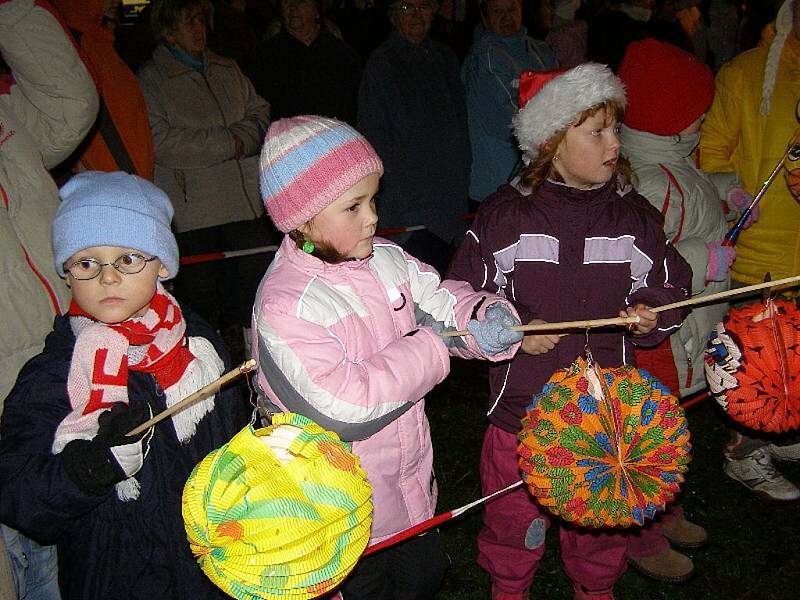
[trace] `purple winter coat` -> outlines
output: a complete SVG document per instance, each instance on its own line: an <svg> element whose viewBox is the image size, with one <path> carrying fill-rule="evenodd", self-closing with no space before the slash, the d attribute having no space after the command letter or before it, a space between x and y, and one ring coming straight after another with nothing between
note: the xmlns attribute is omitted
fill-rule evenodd
<svg viewBox="0 0 800 600"><path fill-rule="evenodd" d="M641 303L653 308L689 297L692 269L668 243L662 229L660 214L635 191L618 192L613 182L593 190L581 190L547 181L533 195L524 195L507 184L485 201L450 266L448 278L469 281L475 289L486 289L512 301L524 324L536 318L551 322L616 317L621 309ZM585 351L586 336L580 332L563 337L553 350L535 357L521 351L509 362L491 366L489 421L508 432L518 433L527 406L557 369L566 367ZM631 343L644 346L656 345L679 327L687 311L672 310L660 313L657 327L646 336L631 337L618 328L592 330L588 340L594 357L603 368L636 363Z"/></svg>

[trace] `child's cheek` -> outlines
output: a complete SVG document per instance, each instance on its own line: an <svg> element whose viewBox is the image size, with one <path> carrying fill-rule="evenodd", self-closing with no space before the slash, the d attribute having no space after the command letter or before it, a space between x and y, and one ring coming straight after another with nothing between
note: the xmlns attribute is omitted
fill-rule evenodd
<svg viewBox="0 0 800 600"><path fill-rule="evenodd" d="M329 242L341 253L346 253L357 245L360 240L358 233L348 228L338 228L331 232L329 239Z"/></svg>

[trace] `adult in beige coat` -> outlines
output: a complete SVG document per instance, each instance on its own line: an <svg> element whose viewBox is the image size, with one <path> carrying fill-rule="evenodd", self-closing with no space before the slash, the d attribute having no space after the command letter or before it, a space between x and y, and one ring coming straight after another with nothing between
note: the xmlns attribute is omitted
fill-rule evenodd
<svg viewBox="0 0 800 600"><path fill-rule="evenodd" d="M0 211L0 307L2 318L0 333L0 408L24 363L42 350L45 337L52 327L53 318L67 307L68 291L55 272L50 239L50 226L58 204L58 189L47 171L68 157L89 130L97 114L98 100L92 79L49 7L33 0L0 0L0 52L11 73L0 77L0 201L5 209ZM4 600L17 597L4 542L0 535L0 597ZM32 562L17 575L24 579L37 568ZM15 544L22 539L12 533Z"/></svg>
<svg viewBox="0 0 800 600"><path fill-rule="evenodd" d="M151 26L162 40L149 61L143 65L138 74L147 105L155 152L155 183L169 195L175 209L174 225L182 256L252 247L270 243L269 229L258 189L258 153L269 122L270 106L257 93L234 61L217 55L206 49L207 29L211 19L210 0L155 0L152 5ZM251 310L257 287L268 263L263 256L182 268L176 280L176 290L182 302L190 305L215 326L238 324L249 328Z"/></svg>

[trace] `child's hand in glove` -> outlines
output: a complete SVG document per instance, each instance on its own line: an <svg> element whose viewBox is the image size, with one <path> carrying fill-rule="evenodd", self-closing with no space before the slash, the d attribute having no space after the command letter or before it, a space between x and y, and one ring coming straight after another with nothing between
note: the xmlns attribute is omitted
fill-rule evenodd
<svg viewBox="0 0 800 600"><path fill-rule="evenodd" d="M728 190L725 200L730 211L740 216L748 207L753 200L753 196L742 188L737 186ZM760 209L758 203L750 212L741 229L746 229L758 221L760 214Z"/></svg>
<svg viewBox="0 0 800 600"><path fill-rule="evenodd" d="M441 336L444 332L456 331L455 327L445 325L444 321L437 321L433 316L415 306L415 315L417 326L428 326L436 333ZM456 347L462 349L466 348L466 344L461 336L443 336L441 339L448 349Z"/></svg>
<svg viewBox="0 0 800 600"><path fill-rule="evenodd" d="M733 247L726 246L722 246L720 242L705 243L708 250L708 259L706 275L706 281L723 281L727 279L732 264L737 253Z"/></svg>
<svg viewBox="0 0 800 600"><path fill-rule="evenodd" d="M89 495L103 495L115 484L135 475L142 467L153 431L152 427L134 436L125 435L152 416L152 411L143 406L132 408L126 404L118 402L109 410L104 411L98 418L99 429L97 435L91 440L73 440L66 445L61 454L65 471L78 488Z"/></svg>
<svg viewBox="0 0 800 600"><path fill-rule="evenodd" d="M500 353L521 340L524 332L511 330L510 328L521 324L520 320L502 303L496 302L486 309L483 320L469 320L467 328L473 336L481 350L488 355L494 355Z"/></svg>

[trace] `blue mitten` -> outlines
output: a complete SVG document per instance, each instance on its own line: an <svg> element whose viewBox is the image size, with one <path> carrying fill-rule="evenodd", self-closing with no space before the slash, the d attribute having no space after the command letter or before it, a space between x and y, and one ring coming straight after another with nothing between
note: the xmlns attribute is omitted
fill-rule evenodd
<svg viewBox="0 0 800 600"><path fill-rule="evenodd" d="M484 320L469 320L467 328L473 336L481 350L488 355L493 355L501 352L523 339L523 332L510 330L510 327L519 326L521 323L504 304L496 302L486 309Z"/></svg>

